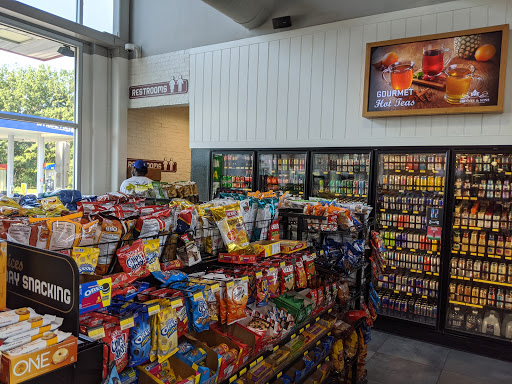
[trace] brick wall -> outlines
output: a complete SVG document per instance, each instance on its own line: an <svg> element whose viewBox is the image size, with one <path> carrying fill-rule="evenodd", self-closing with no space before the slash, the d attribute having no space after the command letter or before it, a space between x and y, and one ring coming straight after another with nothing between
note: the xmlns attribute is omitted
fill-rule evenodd
<svg viewBox="0 0 512 384"><path fill-rule="evenodd" d="M191 162L191 151L189 147L189 107L161 107L159 108L131 109L128 112L128 133L127 156L130 158L138 158L154 160L162 160L171 158L177 162L177 173L162 172L162 181L168 182L175 181L190 180Z"/></svg>
<svg viewBox="0 0 512 384"><path fill-rule="evenodd" d="M164 54L151 56L130 60L129 86L133 86L163 82L169 82L173 75L176 79L179 74L185 79L190 80L190 57L188 49ZM129 108L142 108L160 106L183 105L188 105L189 101L189 93L181 94L151 97L136 99L131 99L129 103Z"/></svg>

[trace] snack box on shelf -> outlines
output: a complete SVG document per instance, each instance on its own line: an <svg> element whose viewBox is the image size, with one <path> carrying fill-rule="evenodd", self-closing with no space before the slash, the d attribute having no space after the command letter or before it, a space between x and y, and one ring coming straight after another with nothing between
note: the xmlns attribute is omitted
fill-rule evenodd
<svg viewBox="0 0 512 384"><path fill-rule="evenodd" d="M296 252L307 248L307 242L305 241L282 240L281 240L280 243L281 253L288 254Z"/></svg>
<svg viewBox="0 0 512 384"><path fill-rule="evenodd" d="M47 373L59 368L75 363L77 360L77 337L71 336L60 343L53 345L41 350L17 356L10 356L7 354L2 354L1 361L1 370L0 379L3 383L10 384L16 384L36 377Z"/></svg>
<svg viewBox="0 0 512 384"><path fill-rule="evenodd" d="M226 332L222 334L224 334L239 346L241 350L241 354L239 358L239 366L245 364L253 356L260 352L262 346L261 343L262 338L257 334L249 329L243 326L238 323L235 323L228 326L223 327Z"/></svg>
<svg viewBox="0 0 512 384"><path fill-rule="evenodd" d="M262 241L258 241L250 243L253 247L254 248L257 255L262 256L266 258L280 253L281 251L281 243L280 241L276 241L260 240Z"/></svg>
<svg viewBox="0 0 512 384"><path fill-rule="evenodd" d="M252 368L248 369L247 376L248 382L252 384L257 383L263 383L267 381L272 377L274 373L273 368L269 363L264 360L257 364Z"/></svg>
<svg viewBox="0 0 512 384"><path fill-rule="evenodd" d="M237 255L224 253L220 253L218 257L218 261L220 262L238 264L255 264L257 261L257 256L255 255Z"/></svg>
<svg viewBox="0 0 512 384"><path fill-rule="evenodd" d="M138 380L139 384L165 384L165 382L158 377L160 372L168 367L172 368L176 376L179 376L184 379L174 384L194 384L199 382L199 373L191 367L179 359L175 356L171 356L169 359L160 364L158 361L137 367L140 373Z"/></svg>
<svg viewBox="0 0 512 384"><path fill-rule="evenodd" d="M83 275L80 275L79 296L79 314L81 315L85 313L98 310L111 305L111 294L112 278L96 275Z"/></svg>
<svg viewBox="0 0 512 384"><path fill-rule="evenodd" d="M214 384L217 382L219 370L222 362L222 357L220 356L214 351L203 343L188 334L183 336L182 341L186 340L188 342L197 348L201 348L207 353L206 359L204 362L209 371L209 377L203 378L202 376L200 379L200 384Z"/></svg>

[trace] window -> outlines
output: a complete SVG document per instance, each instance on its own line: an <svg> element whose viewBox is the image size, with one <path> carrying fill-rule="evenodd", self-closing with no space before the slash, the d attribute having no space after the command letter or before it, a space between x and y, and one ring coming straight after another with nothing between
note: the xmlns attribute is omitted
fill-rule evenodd
<svg viewBox="0 0 512 384"><path fill-rule="evenodd" d="M71 20L102 32L115 34L113 25L114 15L114 0L17 0L21 2L49 13Z"/></svg>
<svg viewBox="0 0 512 384"><path fill-rule="evenodd" d="M75 64L76 48L68 45L4 25L0 24L0 48L3 52L0 56L0 193L19 193L24 194L48 192L60 188L74 188L74 138L77 125L75 118Z"/></svg>
<svg viewBox="0 0 512 384"><path fill-rule="evenodd" d="M114 0L83 0L83 24L88 27L101 31L110 33L114 33L113 30Z"/></svg>

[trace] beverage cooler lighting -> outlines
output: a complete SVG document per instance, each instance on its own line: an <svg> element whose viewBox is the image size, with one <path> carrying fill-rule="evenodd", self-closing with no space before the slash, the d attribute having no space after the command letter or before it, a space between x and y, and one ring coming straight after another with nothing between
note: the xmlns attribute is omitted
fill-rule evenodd
<svg viewBox="0 0 512 384"><path fill-rule="evenodd" d="M288 154L279 154L260 154L259 165L259 169L260 181L259 188L262 192L269 191L274 191L289 192L295 195L303 195L305 190L306 168L306 153Z"/></svg>
<svg viewBox="0 0 512 384"><path fill-rule="evenodd" d="M313 153L312 177L313 175L312 196L321 197L347 197L362 198L366 200L368 193L368 185L370 162L370 153L358 153L346 154L332 153L328 154L322 153Z"/></svg>
<svg viewBox="0 0 512 384"><path fill-rule="evenodd" d="M431 325L436 325L439 303L439 281L441 261L441 242L427 226L427 217L428 209L436 209L442 212L444 201L446 154L442 153L436 154L431 153L385 154L380 153L378 157L377 213L376 214L377 224L385 243L387 250L384 255L387 260L385 273L379 277L378 287L382 302L384 314Z"/></svg>
<svg viewBox="0 0 512 384"><path fill-rule="evenodd" d="M455 201L453 216L453 232L450 263L449 306L447 322L448 329L507 339L512 339L512 211L511 206L512 154L492 153L463 154L458 152L455 159L455 183L454 187Z"/></svg>

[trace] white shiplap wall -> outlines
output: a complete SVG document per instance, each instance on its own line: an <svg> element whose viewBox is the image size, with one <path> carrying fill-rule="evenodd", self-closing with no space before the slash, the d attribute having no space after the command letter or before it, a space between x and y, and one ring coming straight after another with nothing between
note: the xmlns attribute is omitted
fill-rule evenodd
<svg viewBox="0 0 512 384"><path fill-rule="evenodd" d="M194 148L337 147L398 145L447 145L512 144L512 57L508 61L505 103L505 112L501 114L478 114L367 119L362 117L363 74L366 43L377 41L512 23L512 0L461 0L448 3L356 19L198 48L190 49L190 146ZM509 57L512 51L509 43Z"/></svg>

